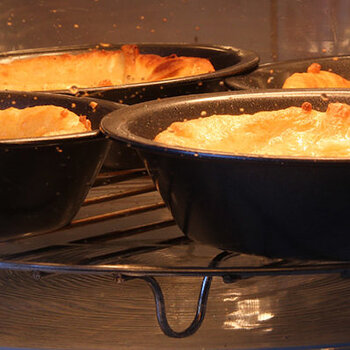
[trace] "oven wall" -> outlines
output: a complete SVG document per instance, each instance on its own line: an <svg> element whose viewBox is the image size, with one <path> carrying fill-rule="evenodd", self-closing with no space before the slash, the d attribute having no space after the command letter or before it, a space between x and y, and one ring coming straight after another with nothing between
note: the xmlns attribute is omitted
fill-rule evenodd
<svg viewBox="0 0 350 350"><path fill-rule="evenodd" d="M346 0L214 0L54 0L2 0L0 4L0 50L4 51L29 48L107 42L111 43L128 42L167 42L212 43L230 45L255 50L260 54L262 62L281 60L301 57L329 55L347 53L350 28L348 17L350 10L350 2Z"/></svg>

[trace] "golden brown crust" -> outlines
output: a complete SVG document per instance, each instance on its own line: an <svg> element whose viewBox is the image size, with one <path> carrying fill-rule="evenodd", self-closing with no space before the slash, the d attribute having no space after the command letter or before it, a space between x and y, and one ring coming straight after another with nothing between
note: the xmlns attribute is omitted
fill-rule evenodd
<svg viewBox="0 0 350 350"><path fill-rule="evenodd" d="M201 58L169 56L165 57L148 54L140 54L138 47L134 45L125 45L119 50L93 50L78 54L45 55L23 59L16 59L8 63L0 63L0 89L32 91L40 91L57 90L74 88L101 87L133 83L146 82L213 72L214 68L208 60Z"/></svg>
<svg viewBox="0 0 350 350"><path fill-rule="evenodd" d="M214 115L210 117L194 119L189 121L172 123L167 129L156 136L155 141L170 145L223 152L260 155L321 157L350 158L350 106L342 103L330 103L326 112L320 112L312 109L311 103L304 102L302 107L291 107L276 111L264 111L249 115Z"/></svg>
<svg viewBox="0 0 350 350"><path fill-rule="evenodd" d="M72 87L84 87L105 85L108 80L117 85L122 83L123 76L120 71L124 61L120 51L113 52L101 50L97 51L96 50L74 55L70 54L41 56L25 59L16 59L9 63L0 64L0 89L32 91L40 91L69 89Z"/></svg>
<svg viewBox="0 0 350 350"><path fill-rule="evenodd" d="M125 79L127 83L154 81L196 75L215 71L209 60L195 57L185 57L183 56L179 57L174 54L166 57L150 54L140 54L138 48L134 46L129 45L122 47L122 49L126 56L125 67L126 70Z"/></svg>
<svg viewBox="0 0 350 350"><path fill-rule="evenodd" d="M28 138L46 136L51 136L84 132L91 131L91 122L84 116L78 116L74 113L62 107L46 105L42 106L29 107L24 109L10 108L4 110L0 110L0 139Z"/></svg>
<svg viewBox="0 0 350 350"><path fill-rule="evenodd" d="M295 73L288 77L284 83L283 88L343 88L341 87L350 88L350 81L349 81L337 74L332 72L321 70L321 66L317 63L312 63L308 68L306 73Z"/></svg>

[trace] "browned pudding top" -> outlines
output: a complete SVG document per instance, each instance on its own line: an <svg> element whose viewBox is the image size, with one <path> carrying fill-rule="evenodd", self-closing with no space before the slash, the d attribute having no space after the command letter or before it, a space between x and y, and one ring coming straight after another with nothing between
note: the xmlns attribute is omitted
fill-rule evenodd
<svg viewBox="0 0 350 350"><path fill-rule="evenodd" d="M0 63L0 89L31 91L42 91L109 86L133 83L146 82L195 75L213 72L214 68L209 60L203 58L189 57L180 57L173 55L166 57L150 54L140 54L138 47L134 45L125 45L119 50L93 50L77 54L43 55L30 58L15 59L7 63Z"/></svg>
<svg viewBox="0 0 350 350"><path fill-rule="evenodd" d="M350 88L350 81L335 73L329 71L321 70L321 65L317 63L312 63L308 68L306 73L295 73L288 77L284 83L283 88Z"/></svg>
<svg viewBox="0 0 350 350"><path fill-rule="evenodd" d="M275 111L262 111L254 114L232 115L215 115L208 117L173 123L167 129L156 136L155 141L178 146L205 150L244 154L261 155L319 157L350 157L350 106L342 103L330 103L326 112L320 112L313 109L310 103L306 102L300 107L292 107Z"/></svg>
<svg viewBox="0 0 350 350"><path fill-rule="evenodd" d="M33 137L50 136L75 133L86 132L91 130L91 122L84 116L79 116L72 112L62 107L47 105L43 106L28 107L24 109L10 108L4 110L0 110L0 139L29 138Z"/></svg>

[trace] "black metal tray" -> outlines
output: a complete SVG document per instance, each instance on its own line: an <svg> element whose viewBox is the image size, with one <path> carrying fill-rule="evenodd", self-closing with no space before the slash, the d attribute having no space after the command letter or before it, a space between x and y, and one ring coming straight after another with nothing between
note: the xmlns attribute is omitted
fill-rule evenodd
<svg viewBox="0 0 350 350"><path fill-rule="evenodd" d="M140 48L140 52L146 54L155 54L163 56L167 56L173 54L180 56L189 56L206 58L210 60L216 71L211 73L152 82L131 84L106 87L95 87L70 90L56 90L51 92L80 95L88 95L114 101L121 103L131 104L163 97L180 95L184 94L227 90L223 80L230 76L246 72L255 68L259 61L259 56L253 51L235 48L230 46L204 45L198 45L178 43L134 43ZM120 49L123 44L114 44L84 45L22 50L0 53L0 63L10 58L26 58L43 55L71 53L78 53L93 49L114 50Z"/></svg>
<svg viewBox="0 0 350 350"><path fill-rule="evenodd" d="M343 56L335 56L311 58L286 61L273 63L269 63L261 65L255 70L245 75L240 74L226 79L225 83L228 88L235 90L262 89L280 89L287 78L294 73L299 72L306 72L308 67L313 63L319 63L323 70L328 70L338 74L347 79L350 78L350 55L345 55Z"/></svg>
<svg viewBox="0 0 350 350"><path fill-rule="evenodd" d="M206 115L221 114L231 114L252 113L282 109L292 106L301 106L306 100L315 109L325 111L331 102L349 103L350 91L339 89L289 89L282 90L238 91L176 97L143 103L109 113L101 122L101 130L113 139L126 143L137 150L143 159L159 191L182 231L193 240L223 249L270 257L287 258L350 260L350 244L347 217L350 189L348 179L350 175L350 159L333 157L275 156L213 151L166 144L153 141L156 135L173 123L198 118L205 111Z"/></svg>
<svg viewBox="0 0 350 350"><path fill-rule="evenodd" d="M49 136L5 139L0 139L0 235L2 239L18 234L48 232L66 225L78 211L93 182L97 175L111 146L111 142L102 135L98 128L102 117L115 109L127 107L107 101L55 94L7 91L0 91L0 109L15 107L19 109L38 106L51 105L65 108L79 115L85 115L91 123L92 130L87 132ZM113 143L114 153L109 157L116 161L124 159L124 151L130 153L130 149L125 146L118 147ZM115 153L119 151L123 157Z"/></svg>

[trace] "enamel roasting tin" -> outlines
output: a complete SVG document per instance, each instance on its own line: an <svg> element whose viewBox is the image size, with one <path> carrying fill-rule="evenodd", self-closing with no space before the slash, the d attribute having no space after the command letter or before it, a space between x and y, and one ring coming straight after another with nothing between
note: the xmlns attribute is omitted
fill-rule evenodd
<svg viewBox="0 0 350 350"><path fill-rule="evenodd" d="M223 91L228 90L224 83L224 79L231 76L249 71L255 68L259 61L259 56L253 51L227 46L166 43L133 43L138 46L141 54L154 54L162 56L169 56L173 54L180 56L200 57L209 59L215 68L215 72L193 76L189 76L171 79L149 82L129 84L104 87L96 87L82 88L72 87L72 89L51 91L61 93L80 96L91 96L127 104L132 104L164 97L175 96L193 93ZM70 54L86 52L93 49L110 50L119 50L123 44L101 44L97 45L87 45L45 48L41 49L19 50L8 52L0 53L0 63L8 61L10 59L25 58L29 58L37 56L68 53Z"/></svg>
<svg viewBox="0 0 350 350"><path fill-rule="evenodd" d="M350 159L327 159L256 156L240 154L221 153L177 147L172 147L152 141L155 136L175 121L198 118L203 110L210 114L234 114L249 113L286 108L290 106L299 106L307 100L317 109L325 110L329 102L350 102L350 92L341 90L275 91L264 90L260 92L222 93L186 96L145 103L111 113L102 120L102 130L112 138L127 143L136 149L143 159L159 191L181 230L190 238L223 249L271 257L290 258L350 260L350 240L348 220L350 188Z"/></svg>
<svg viewBox="0 0 350 350"><path fill-rule="evenodd" d="M236 90L263 89L281 89L286 79L294 73L305 73L307 69L312 63L316 63L320 64L323 70L330 71L339 75L347 79L350 79L350 55L339 55L341 56L320 57L294 60L263 64L253 71L252 71L247 74L240 74L236 76L227 78L225 83L229 89Z"/></svg>
<svg viewBox="0 0 350 350"><path fill-rule="evenodd" d="M54 105L64 107L79 115L85 115L91 121L92 131L81 133L54 136L20 139L4 139L0 141L0 234L2 238L18 234L46 232L67 225L77 212L101 167L109 150L111 143L98 129L101 118L108 113L123 106L111 102L92 99L50 94L12 92L0 92L1 109L12 107L22 108L41 105Z"/></svg>

